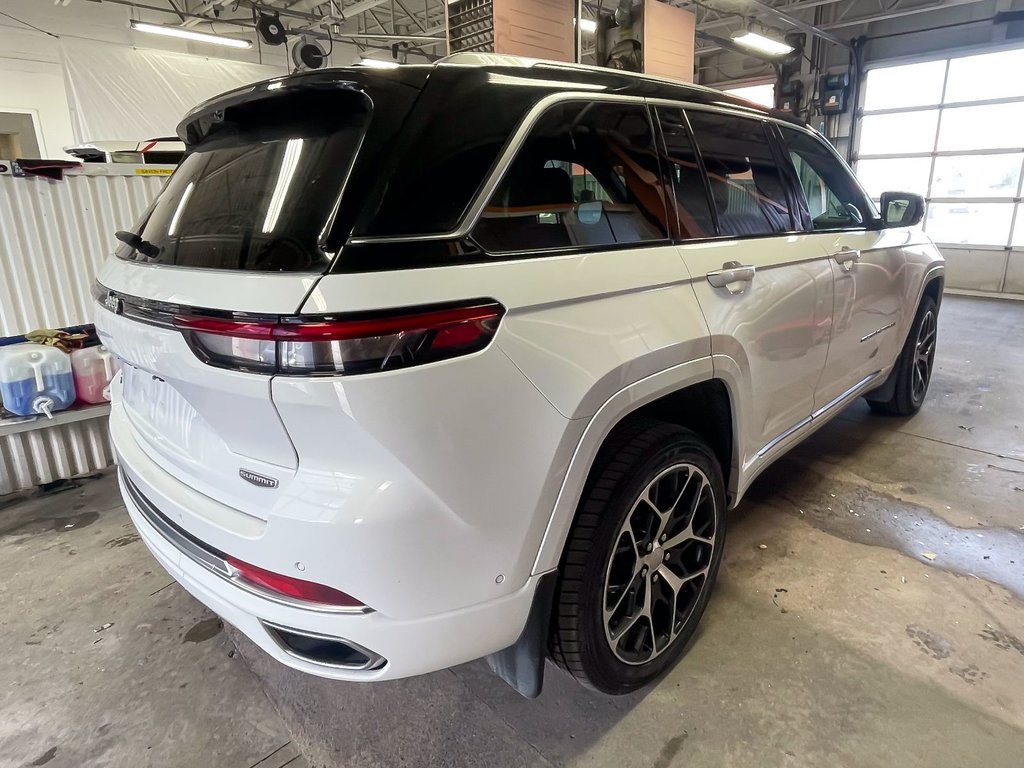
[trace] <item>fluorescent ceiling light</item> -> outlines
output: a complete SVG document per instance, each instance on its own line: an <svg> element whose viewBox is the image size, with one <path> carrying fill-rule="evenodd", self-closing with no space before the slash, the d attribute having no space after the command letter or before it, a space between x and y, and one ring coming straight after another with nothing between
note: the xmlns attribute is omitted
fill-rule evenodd
<svg viewBox="0 0 1024 768"><path fill-rule="evenodd" d="M592 33L596 32L597 28L597 21L593 19L581 19L579 23L581 30L586 33Z"/></svg>
<svg viewBox="0 0 1024 768"><path fill-rule="evenodd" d="M389 69L398 68L400 65L396 62L377 59L364 58L360 60L359 64L364 67L383 69Z"/></svg>
<svg viewBox="0 0 1024 768"><path fill-rule="evenodd" d="M153 24L132 20L130 24L134 31L184 39L242 49L252 48L252 44L249 40L227 37L178 27Z"/></svg>
<svg viewBox="0 0 1024 768"><path fill-rule="evenodd" d="M785 43L751 31L746 31L737 34L732 37L733 42L747 48L767 55L778 56L790 53L795 49L793 47Z"/></svg>

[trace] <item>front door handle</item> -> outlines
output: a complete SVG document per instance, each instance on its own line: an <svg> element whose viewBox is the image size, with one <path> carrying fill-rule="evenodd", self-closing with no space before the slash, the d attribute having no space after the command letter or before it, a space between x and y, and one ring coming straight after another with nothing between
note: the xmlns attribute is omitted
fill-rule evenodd
<svg viewBox="0 0 1024 768"><path fill-rule="evenodd" d="M743 293L754 278L757 269L752 265L742 265L734 260L724 263L722 269L708 272L706 276L709 283L716 288L727 288L731 294Z"/></svg>
<svg viewBox="0 0 1024 768"><path fill-rule="evenodd" d="M846 272L852 271L860 259L860 250L843 247L837 252L833 254L833 258L837 261L842 269Z"/></svg>

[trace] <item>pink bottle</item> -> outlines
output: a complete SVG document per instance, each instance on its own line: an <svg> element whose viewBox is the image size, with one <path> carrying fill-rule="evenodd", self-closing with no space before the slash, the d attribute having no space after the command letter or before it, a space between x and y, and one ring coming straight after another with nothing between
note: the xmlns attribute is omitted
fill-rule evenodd
<svg viewBox="0 0 1024 768"><path fill-rule="evenodd" d="M120 366L116 359L104 346L95 346L76 350L71 353L71 364L78 398L83 402L95 404L109 401L109 384Z"/></svg>

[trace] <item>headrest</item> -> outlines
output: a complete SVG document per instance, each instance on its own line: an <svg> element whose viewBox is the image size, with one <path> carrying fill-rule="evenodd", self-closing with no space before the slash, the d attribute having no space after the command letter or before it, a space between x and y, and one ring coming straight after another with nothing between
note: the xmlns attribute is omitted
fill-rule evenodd
<svg viewBox="0 0 1024 768"><path fill-rule="evenodd" d="M509 186L509 207L555 205L570 205L574 202L572 190L572 179L566 171L560 168L539 167L531 165L516 170Z"/></svg>

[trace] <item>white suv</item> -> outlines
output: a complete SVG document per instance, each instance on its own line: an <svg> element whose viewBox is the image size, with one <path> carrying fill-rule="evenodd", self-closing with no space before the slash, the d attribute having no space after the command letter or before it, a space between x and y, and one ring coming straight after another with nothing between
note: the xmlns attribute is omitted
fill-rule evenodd
<svg viewBox="0 0 1024 768"><path fill-rule="evenodd" d="M226 94L194 109L178 129L189 151L163 192L98 275L96 323L104 342L125 361L110 417L125 501L139 532L158 560L185 588L281 662L312 674L356 682L422 674L481 657L524 695L538 694L548 654L582 682L607 693L623 693L648 683L680 656L708 601L722 554L727 513L764 468L862 394L879 410L907 415L921 407L932 366L944 261L919 228L924 202L913 194L886 194L878 210L828 143L803 125L715 91L610 70L462 55L426 67L322 70L270 81Z"/></svg>

